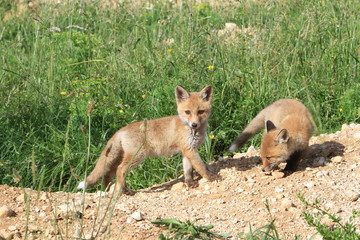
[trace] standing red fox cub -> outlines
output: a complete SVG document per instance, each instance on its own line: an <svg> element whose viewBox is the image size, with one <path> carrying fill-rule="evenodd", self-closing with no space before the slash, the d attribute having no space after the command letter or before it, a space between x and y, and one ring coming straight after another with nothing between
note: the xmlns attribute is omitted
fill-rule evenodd
<svg viewBox="0 0 360 240"><path fill-rule="evenodd" d="M260 155L263 165L263 171L269 171L275 169L281 162L287 162L284 171L296 171L299 162L308 148L308 143L313 131L312 117L308 109L301 102L291 99L281 99L276 101L261 111L250 123L239 137L235 141L229 149L232 152L242 146L245 142L262 128L265 126L265 132L262 138L260 150Z"/></svg>
<svg viewBox="0 0 360 240"><path fill-rule="evenodd" d="M198 92L188 92L180 86L176 86L175 93L177 105L178 115L132 123L122 128L116 132L108 142L99 159L94 169L86 179L78 185L78 189L82 189L86 187L91 187L102 178L106 188L116 175L117 179L116 191L120 191L126 186L125 179L126 173L140 164L148 157L152 156L156 157L165 156L181 152L183 156L183 166L185 182L190 187L196 186L192 175L193 167L202 177L211 181L215 180L218 176L208 171L197 150L205 138L208 123L208 119L211 113L212 89L210 85Z"/></svg>

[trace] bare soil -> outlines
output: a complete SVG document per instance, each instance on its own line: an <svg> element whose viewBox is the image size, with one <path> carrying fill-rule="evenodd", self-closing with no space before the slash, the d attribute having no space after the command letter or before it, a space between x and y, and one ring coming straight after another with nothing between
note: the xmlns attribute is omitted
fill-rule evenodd
<svg viewBox="0 0 360 240"><path fill-rule="evenodd" d="M217 182L209 182L199 179L199 187L187 190L180 179L137 191L134 196L122 195L116 200L109 195L101 192L93 193L41 192L4 185L0 185L0 208L6 206L15 211L16 216L0 217L0 236L9 239L66 239L75 238L90 239L95 236L107 239L157 239L160 233L167 232L149 222L156 219L173 218L184 221L188 220L195 221L197 225L215 225L214 231L220 233L232 232L233 239L237 239L237 233L248 232L250 228L256 229L269 223L271 219L265 205L268 200L271 214L275 219L276 228L282 239L294 239L299 236L303 239L308 239L317 231L305 222L301 212L305 210L304 204L298 199L297 194L302 193L307 200L322 199L322 206L341 217L345 223L349 218L353 210L360 210L360 124L343 125L342 130L332 134L324 134L311 138L309 155L301 162L299 171L284 177L278 170L269 175L262 172L257 149L250 150L246 153L237 154L232 158L222 158L210 164L223 178ZM332 228L333 223L328 219L323 220ZM360 218L353 220L360 229ZM314 239L322 239L318 234Z"/></svg>

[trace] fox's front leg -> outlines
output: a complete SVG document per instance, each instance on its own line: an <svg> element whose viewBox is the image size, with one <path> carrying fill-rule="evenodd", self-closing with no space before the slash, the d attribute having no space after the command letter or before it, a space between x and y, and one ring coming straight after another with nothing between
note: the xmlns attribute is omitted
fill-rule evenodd
<svg viewBox="0 0 360 240"><path fill-rule="evenodd" d="M190 185L193 183L192 172L192 168L193 168L204 178L205 178L210 181L213 181L219 178L218 175L214 174L209 171L208 170L204 162L202 161L200 156L197 150L193 149L186 149L182 151L183 155L183 165L184 171L185 183Z"/></svg>
<svg viewBox="0 0 360 240"><path fill-rule="evenodd" d="M183 156L183 161L182 159L183 165L184 177L184 181L187 186L193 188L198 186L198 183L193 180L193 167L191 163L187 157Z"/></svg>

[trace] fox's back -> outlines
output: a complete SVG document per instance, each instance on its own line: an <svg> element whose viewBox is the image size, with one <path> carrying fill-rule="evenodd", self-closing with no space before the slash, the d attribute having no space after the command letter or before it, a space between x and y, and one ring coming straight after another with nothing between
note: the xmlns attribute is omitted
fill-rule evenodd
<svg viewBox="0 0 360 240"><path fill-rule="evenodd" d="M288 129L290 136L296 137L297 136L301 137L307 140L310 138L313 130L311 115L309 111L305 105L300 102L296 100L290 99L280 99L264 109L266 111L265 118L265 122L268 120L272 121L278 129Z"/></svg>

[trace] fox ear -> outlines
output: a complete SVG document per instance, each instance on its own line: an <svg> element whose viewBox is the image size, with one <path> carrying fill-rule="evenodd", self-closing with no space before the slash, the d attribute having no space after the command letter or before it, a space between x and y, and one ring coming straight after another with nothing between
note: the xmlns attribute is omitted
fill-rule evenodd
<svg viewBox="0 0 360 240"><path fill-rule="evenodd" d="M189 98L189 94L185 89L180 86L176 86L175 90L175 94L177 102L181 102L187 100Z"/></svg>
<svg viewBox="0 0 360 240"><path fill-rule="evenodd" d="M276 129L276 127L272 121L268 120L266 122L266 132L268 132L272 130Z"/></svg>
<svg viewBox="0 0 360 240"><path fill-rule="evenodd" d="M277 142L282 143L287 143L289 139L289 135L287 130L286 129L282 129L279 133L276 139Z"/></svg>
<svg viewBox="0 0 360 240"><path fill-rule="evenodd" d="M212 95L213 91L212 92L212 87L211 85L207 85L206 87L201 90L200 95L204 102L205 101L210 101L212 99Z"/></svg>

